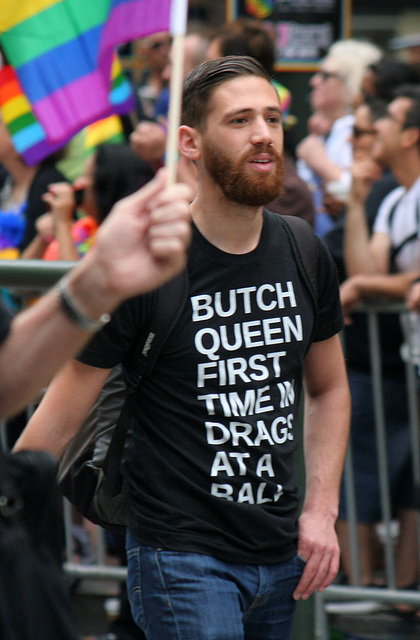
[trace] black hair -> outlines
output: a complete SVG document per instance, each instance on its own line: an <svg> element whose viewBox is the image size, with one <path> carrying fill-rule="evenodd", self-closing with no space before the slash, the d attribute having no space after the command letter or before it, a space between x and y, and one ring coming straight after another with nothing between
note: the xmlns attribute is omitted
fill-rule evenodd
<svg viewBox="0 0 420 640"><path fill-rule="evenodd" d="M367 69L371 70L374 75L373 83L376 97L389 101L393 98L394 92L397 86L405 84L416 84L420 82L420 75L417 69L409 63L385 57L370 65Z"/></svg>
<svg viewBox="0 0 420 640"><path fill-rule="evenodd" d="M183 101L181 119L182 124L197 128L203 128L210 109L211 96L215 88L228 81L242 76L254 76L263 78L270 82L270 77L259 62L253 58L246 56L228 56L214 60L205 62L192 70L186 77L184 83Z"/></svg>
<svg viewBox="0 0 420 640"><path fill-rule="evenodd" d="M139 158L128 144L113 144L107 143L98 145L95 154L95 166L93 178L95 199L98 208L98 221L102 222L117 201L133 193L147 182L153 178L153 172L151 167Z"/></svg>
<svg viewBox="0 0 420 640"><path fill-rule="evenodd" d="M407 111L403 128L415 127L420 129L420 85L405 84L398 87L394 93L394 98L407 98L411 100L411 104Z"/></svg>
<svg viewBox="0 0 420 640"><path fill-rule="evenodd" d="M273 39L268 31L259 21L246 19L239 19L233 23L227 24L216 38L218 40L222 56L237 55L252 57L259 61L269 75L274 74L275 52L275 45Z"/></svg>
<svg viewBox="0 0 420 640"><path fill-rule="evenodd" d="M387 113L387 109L388 101L375 97L367 96L362 104L366 105L369 109L371 116L372 123L378 119L383 117Z"/></svg>

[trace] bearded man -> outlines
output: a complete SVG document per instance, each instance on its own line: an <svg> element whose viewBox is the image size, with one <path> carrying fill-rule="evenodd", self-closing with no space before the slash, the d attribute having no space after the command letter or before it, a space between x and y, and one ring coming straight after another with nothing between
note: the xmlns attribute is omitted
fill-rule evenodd
<svg viewBox="0 0 420 640"><path fill-rule="evenodd" d="M325 589L335 577L340 560L335 528L339 488L348 437L349 396L345 367L338 334L342 326L336 274L327 250L319 243L317 274L317 312L313 306L283 230L282 218L263 209L280 192L283 173L283 128L278 96L263 68L252 58L230 56L201 64L185 80L179 143L181 153L198 166L199 191L190 208L193 221L193 236L187 266L189 286L188 301L153 370L140 388L127 451L126 469L131 495L127 541L128 587L134 618L149 640L176 639L181 640L290 640L296 600ZM148 312L140 296L124 304L80 356L55 379L20 440L19 446L45 448L59 455L77 429L112 369L129 354ZM305 417L304 432L306 487L302 513L293 456L298 444L297 417L304 380L305 384Z"/></svg>

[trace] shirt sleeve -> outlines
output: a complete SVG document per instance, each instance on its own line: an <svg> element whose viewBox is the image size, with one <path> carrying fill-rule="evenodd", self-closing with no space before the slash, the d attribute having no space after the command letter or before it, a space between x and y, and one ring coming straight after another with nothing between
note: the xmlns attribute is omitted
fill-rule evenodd
<svg viewBox="0 0 420 640"><path fill-rule="evenodd" d="M146 295L130 299L121 305L113 314L110 322L98 333L94 337L76 358L84 364L101 368L112 368L122 362L128 362L135 349L137 342L144 333L147 322L152 312L152 295Z"/></svg>
<svg viewBox="0 0 420 640"><path fill-rule="evenodd" d="M344 325L342 309L339 294L339 285L337 269L330 253L328 249L321 239L317 238L319 245L318 270L318 312L316 325L313 338L315 342L326 340L342 330Z"/></svg>
<svg viewBox="0 0 420 640"><path fill-rule="evenodd" d="M404 187L399 187L390 192L384 199L378 210L378 212L373 225L373 232L383 233L389 236L391 232L390 227L390 213L395 205L404 193Z"/></svg>

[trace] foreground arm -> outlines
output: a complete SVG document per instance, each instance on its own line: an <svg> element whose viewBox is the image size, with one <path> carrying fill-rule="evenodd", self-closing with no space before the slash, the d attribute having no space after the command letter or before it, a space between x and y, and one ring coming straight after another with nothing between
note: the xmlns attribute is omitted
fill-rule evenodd
<svg viewBox="0 0 420 640"><path fill-rule="evenodd" d="M56 376L49 386L39 406L32 416L15 445L14 450L43 450L60 457L73 437L79 429L102 388L111 370L97 368L82 364L76 360L70 360Z"/></svg>
<svg viewBox="0 0 420 640"><path fill-rule="evenodd" d="M345 171L337 165L329 158L323 141L316 134L310 134L298 145L297 152L298 158L304 160L310 169L320 177L324 181L338 181L343 173Z"/></svg>
<svg viewBox="0 0 420 640"><path fill-rule="evenodd" d="M370 157L361 157L354 160L352 167L352 183L351 192L346 212L345 223L344 252L347 275L387 273L389 269L389 256L390 240L388 236L382 233L375 233L370 237L365 210L365 202L374 181L380 177L380 168Z"/></svg>
<svg viewBox="0 0 420 640"><path fill-rule="evenodd" d="M184 267L190 234L188 206L191 191L184 185L174 185L166 189L166 172L161 172L156 178L140 191L117 203L99 230L96 244L69 274L68 289L75 307L88 319L97 320L105 313L111 313L127 298L156 288L172 277ZM33 306L21 313L13 320L10 332L0 347L0 417L8 416L24 407L50 380L63 363L87 342L91 334L73 323L62 310L57 289L53 289Z"/></svg>
<svg viewBox="0 0 420 640"><path fill-rule="evenodd" d="M298 552L307 562L304 572L294 594L296 599L309 597L317 588L321 592L332 582L339 568L340 551L335 530L335 523L338 513L339 489L348 440L350 413L350 398L344 361L339 336L337 335L329 339L313 344L305 360L305 401L304 446L306 481L305 499L299 522Z"/></svg>

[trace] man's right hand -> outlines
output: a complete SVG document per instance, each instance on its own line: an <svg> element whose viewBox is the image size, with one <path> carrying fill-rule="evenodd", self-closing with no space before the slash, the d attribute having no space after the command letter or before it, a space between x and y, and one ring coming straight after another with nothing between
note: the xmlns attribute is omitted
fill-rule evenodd
<svg viewBox="0 0 420 640"><path fill-rule="evenodd" d="M143 121L138 124L136 128L130 136L130 143L132 148L137 155L144 160L153 164L154 163L161 160L165 155L167 136L163 125L153 122Z"/></svg>
<svg viewBox="0 0 420 640"><path fill-rule="evenodd" d="M351 194L350 198L360 203L364 203L371 189L373 183L381 177L382 173L382 168L369 156L364 155L360 157L356 156L351 167L352 181Z"/></svg>

